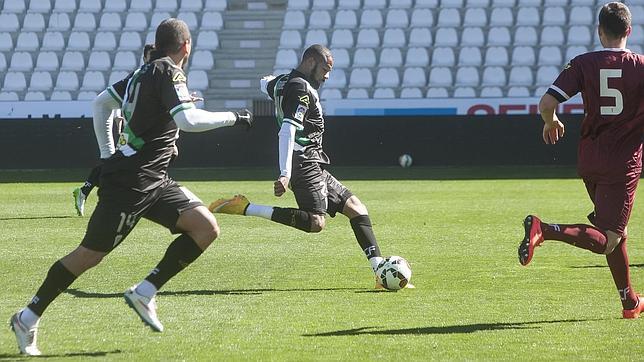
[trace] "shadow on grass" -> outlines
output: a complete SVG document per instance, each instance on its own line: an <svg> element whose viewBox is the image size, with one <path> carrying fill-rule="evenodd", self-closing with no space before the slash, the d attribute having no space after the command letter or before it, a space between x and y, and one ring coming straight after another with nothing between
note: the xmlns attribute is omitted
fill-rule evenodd
<svg viewBox="0 0 644 362"><path fill-rule="evenodd" d="M589 321L598 321L602 319L570 319L568 320L538 321L534 322L498 323L484 323L461 325L434 327L427 327L400 329L377 330L378 327L364 327L352 329L312 334L303 334L303 336L312 337L342 336L363 335L414 335L437 334L465 334L483 331L510 330L513 329L538 329L543 324L575 323Z"/></svg>
<svg viewBox="0 0 644 362"><path fill-rule="evenodd" d="M0 217L0 221L15 220L31 220L52 219L62 219L73 218L77 218L77 216L65 215L67 216L39 216L19 217Z"/></svg>
<svg viewBox="0 0 644 362"><path fill-rule="evenodd" d="M120 350L115 350L111 351L84 352L75 352L60 354L44 354L38 357L40 358L71 357L103 357L114 354L119 354L123 352ZM13 361L20 360L32 360L32 357L28 357L23 355L17 354L0 354L0 361L5 360L9 360Z"/></svg>
<svg viewBox="0 0 644 362"><path fill-rule="evenodd" d="M269 292L309 292L332 291L352 291L363 290L360 288L302 288L284 289L263 288L259 289L249 289L227 290L198 290L176 291L161 291L156 295L165 296L205 295L258 295ZM71 288L63 292L78 298L119 298L123 297L123 292L115 293L105 293L87 292Z"/></svg>
<svg viewBox="0 0 644 362"><path fill-rule="evenodd" d="M578 268L582 269L589 268L608 268L608 265L586 265L582 266L572 266L569 268ZM632 268L644 268L644 264L642 263L638 264L630 264L629 267Z"/></svg>

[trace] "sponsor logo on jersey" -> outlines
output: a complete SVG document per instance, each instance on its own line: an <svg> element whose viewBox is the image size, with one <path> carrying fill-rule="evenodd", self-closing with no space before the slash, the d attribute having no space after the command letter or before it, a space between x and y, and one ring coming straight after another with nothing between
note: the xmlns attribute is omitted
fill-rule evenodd
<svg viewBox="0 0 644 362"><path fill-rule="evenodd" d="M176 84L174 85L175 91L179 100L183 102L189 102L193 99L192 98L188 89L185 83L179 83L181 84Z"/></svg>
<svg viewBox="0 0 644 362"><path fill-rule="evenodd" d="M308 95L298 96L300 102L303 103L308 109L310 102L309 97Z"/></svg>
<svg viewBox="0 0 644 362"><path fill-rule="evenodd" d="M295 119L301 122L303 122L304 116L306 113L308 109L309 108L303 105L298 105L294 117Z"/></svg>
<svg viewBox="0 0 644 362"><path fill-rule="evenodd" d="M173 82L178 83L176 82L181 82L185 83L186 82L186 78L184 74L181 72L176 72L173 76Z"/></svg>

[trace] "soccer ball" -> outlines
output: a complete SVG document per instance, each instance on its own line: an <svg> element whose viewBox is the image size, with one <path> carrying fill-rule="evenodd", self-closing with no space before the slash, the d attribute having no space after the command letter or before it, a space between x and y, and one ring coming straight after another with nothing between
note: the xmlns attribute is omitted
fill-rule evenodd
<svg viewBox="0 0 644 362"><path fill-rule="evenodd" d="M411 166L413 161L411 156L408 154L403 154L398 158L399 164L400 166L404 168L410 167Z"/></svg>
<svg viewBox="0 0 644 362"><path fill-rule="evenodd" d="M411 269L407 261L403 258L399 256L389 256L379 264L376 270L376 277L378 282L383 285L386 290L398 290L404 288L409 283L412 273Z"/></svg>

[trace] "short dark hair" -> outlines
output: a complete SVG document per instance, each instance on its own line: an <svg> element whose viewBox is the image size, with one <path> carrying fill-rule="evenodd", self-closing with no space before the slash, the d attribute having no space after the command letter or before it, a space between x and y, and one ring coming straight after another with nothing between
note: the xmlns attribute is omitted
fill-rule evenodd
<svg viewBox="0 0 644 362"><path fill-rule="evenodd" d="M155 35L155 50L165 55L173 54L179 51L183 44L191 39L190 31L187 25L184 21L174 18L169 18L162 21L157 27Z"/></svg>
<svg viewBox="0 0 644 362"><path fill-rule="evenodd" d="M631 12L625 4L618 2L611 2L604 5L601 9L598 17L599 21L599 25L608 36L612 38L620 38L626 36L627 29L631 26Z"/></svg>
<svg viewBox="0 0 644 362"><path fill-rule="evenodd" d="M331 55L331 51L326 47L322 45L318 44L314 44L307 48L303 54L302 61L311 58L316 58L319 60L326 62Z"/></svg>

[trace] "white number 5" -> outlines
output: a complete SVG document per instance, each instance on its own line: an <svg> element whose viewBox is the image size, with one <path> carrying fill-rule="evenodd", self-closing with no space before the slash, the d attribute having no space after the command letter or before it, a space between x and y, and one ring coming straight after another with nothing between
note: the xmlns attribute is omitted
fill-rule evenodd
<svg viewBox="0 0 644 362"><path fill-rule="evenodd" d="M622 113L623 109L623 98L622 94L619 90L612 88L608 88L608 78L622 78L622 69L600 69L600 97L610 97L614 98L615 102L615 106L600 106L600 115L618 115Z"/></svg>

